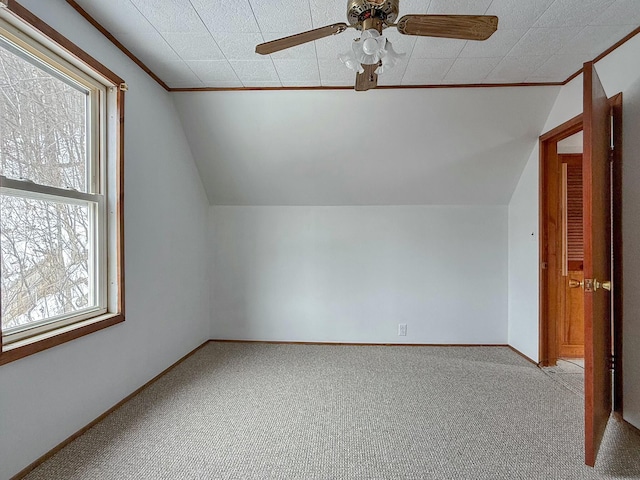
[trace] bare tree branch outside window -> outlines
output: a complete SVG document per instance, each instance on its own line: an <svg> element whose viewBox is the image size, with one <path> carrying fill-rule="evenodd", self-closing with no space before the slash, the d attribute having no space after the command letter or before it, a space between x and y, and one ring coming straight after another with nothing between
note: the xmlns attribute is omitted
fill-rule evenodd
<svg viewBox="0 0 640 480"><path fill-rule="evenodd" d="M90 283L90 207L60 199L56 201L21 197L14 193L0 195L1 306L2 329L5 330L84 309L95 304ZM87 192L87 94L0 45L0 174L6 177L25 180L44 185Z"/></svg>

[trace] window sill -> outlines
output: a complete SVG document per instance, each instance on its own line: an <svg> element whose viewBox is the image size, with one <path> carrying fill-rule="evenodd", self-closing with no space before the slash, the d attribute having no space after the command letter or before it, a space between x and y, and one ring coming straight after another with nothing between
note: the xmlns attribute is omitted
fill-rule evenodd
<svg viewBox="0 0 640 480"><path fill-rule="evenodd" d="M122 322L125 319L123 314L117 314L110 313L89 319L64 327L4 346L3 350L0 354L0 366L64 343Z"/></svg>

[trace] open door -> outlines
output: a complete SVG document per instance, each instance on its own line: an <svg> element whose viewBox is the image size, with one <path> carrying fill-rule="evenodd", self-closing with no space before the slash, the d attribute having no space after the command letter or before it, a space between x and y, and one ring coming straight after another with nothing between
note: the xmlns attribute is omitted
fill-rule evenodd
<svg viewBox="0 0 640 480"><path fill-rule="evenodd" d="M583 161L584 265L584 297L585 357L585 464L594 466L599 447L612 409L612 384L610 367L611 357L611 299L610 295L612 275L611 208L612 204L610 154L611 150L610 105L592 62L584 63L584 103L583 118L584 140Z"/></svg>

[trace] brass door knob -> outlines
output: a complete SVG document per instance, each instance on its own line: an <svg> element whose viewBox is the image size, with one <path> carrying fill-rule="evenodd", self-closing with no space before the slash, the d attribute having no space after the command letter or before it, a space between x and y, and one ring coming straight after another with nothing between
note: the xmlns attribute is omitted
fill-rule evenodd
<svg viewBox="0 0 640 480"><path fill-rule="evenodd" d="M568 284L570 288L580 288L585 287L586 282L586 292L596 291L601 288L611 292L611 281L607 281L601 282L597 280L592 281L589 279L581 281L574 279L569 279Z"/></svg>
<svg viewBox="0 0 640 480"><path fill-rule="evenodd" d="M596 280L594 282L594 290L596 290L600 288L602 288L608 291L611 291L611 282L609 281L600 282Z"/></svg>
<svg viewBox="0 0 640 480"><path fill-rule="evenodd" d="M584 286L584 283L585 282L574 279L569 279L569 281L568 283L570 288L579 288Z"/></svg>

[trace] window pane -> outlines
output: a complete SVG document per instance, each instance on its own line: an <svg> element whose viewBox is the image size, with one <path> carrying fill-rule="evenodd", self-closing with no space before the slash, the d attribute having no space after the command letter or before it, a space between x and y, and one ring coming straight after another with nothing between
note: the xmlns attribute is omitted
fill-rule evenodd
<svg viewBox="0 0 640 480"><path fill-rule="evenodd" d="M90 208L88 204L80 205L60 203L46 200L38 200L2 195L0 199L0 224L2 311L2 328L7 334L7 329L33 324L54 317L72 313L95 306L91 274L90 255L91 245Z"/></svg>
<svg viewBox="0 0 640 480"><path fill-rule="evenodd" d="M87 93L43 67L36 66L38 62L16 48L0 40L0 174L13 178L29 180L43 185L87 191Z"/></svg>

